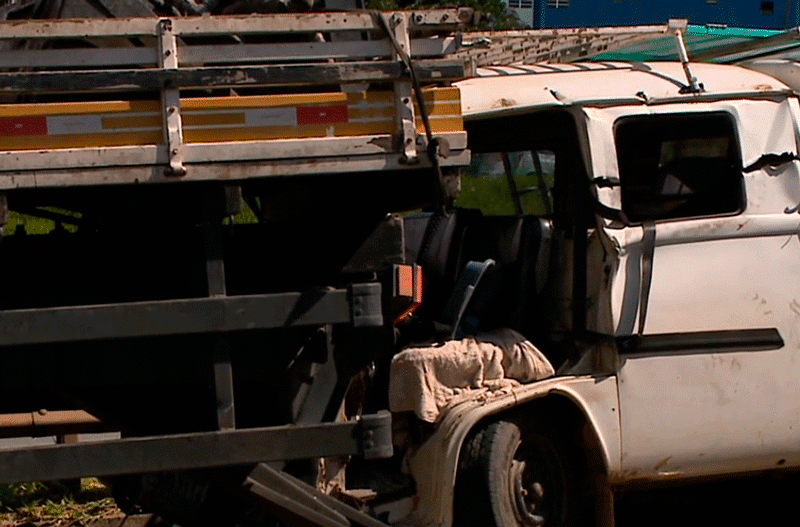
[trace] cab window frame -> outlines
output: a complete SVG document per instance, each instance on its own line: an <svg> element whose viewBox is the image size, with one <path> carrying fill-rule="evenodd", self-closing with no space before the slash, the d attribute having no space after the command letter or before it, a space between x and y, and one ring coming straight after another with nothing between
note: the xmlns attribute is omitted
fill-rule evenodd
<svg viewBox="0 0 800 527"><path fill-rule="evenodd" d="M747 200L740 145L735 119L726 111L684 113L663 113L620 117L613 124L613 134L619 172L621 207L632 225L653 221L677 221L709 217L735 216L745 211Z"/></svg>

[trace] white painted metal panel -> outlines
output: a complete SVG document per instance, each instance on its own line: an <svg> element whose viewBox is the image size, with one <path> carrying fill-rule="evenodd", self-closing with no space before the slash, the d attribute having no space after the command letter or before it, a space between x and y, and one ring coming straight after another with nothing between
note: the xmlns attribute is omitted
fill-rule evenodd
<svg viewBox="0 0 800 527"><path fill-rule="evenodd" d="M440 527L452 527L452 495L461 447L469 432L481 419L538 398L551 395L566 397L582 410L599 437L601 456L607 465L610 474L620 473L619 426L617 395L617 384L613 377L568 376L552 378L514 388L511 392L467 401L448 409L438 419L436 432L409 458L409 466L417 482L417 492L409 516L403 519L390 517L390 522L405 525L428 525Z"/></svg>
<svg viewBox="0 0 800 527"><path fill-rule="evenodd" d="M788 87L774 78L761 73L733 66L709 64L692 64L693 72L706 89L701 95L681 94L680 89L687 82L680 63L649 63L645 64L603 63L600 68L571 64L543 65L509 68L489 68L480 70L481 74L488 76L458 82L462 95L463 116L484 118L493 114L510 113L568 104L604 106L656 103L678 102L691 103L735 97L750 98L773 96L784 98ZM535 68L536 73L527 73L530 68ZM692 111L685 104L682 111ZM502 82L498 82L497 76L504 76Z"/></svg>
<svg viewBox="0 0 800 527"><path fill-rule="evenodd" d="M619 372L623 450L622 464L628 478L666 478L800 465L800 334L796 329L800 321L799 294L796 277L800 276L800 242L796 234L699 242L657 247L653 261L653 278L645 334L777 327L785 343L783 349L717 353L708 351L658 352L642 356L622 354Z"/></svg>
<svg viewBox="0 0 800 527"><path fill-rule="evenodd" d="M618 370L622 443L622 469L616 480L665 479L800 465L800 320L800 216L785 211L800 202L800 171L796 162L755 171L745 176L746 210L735 216L661 221L656 223L652 278L644 335L723 331L777 329L785 345L762 348L704 348L705 344L666 351L620 354ZM595 176L617 176L612 127L618 116L633 114L725 111L736 122L744 166L766 153L797 152L797 101L741 101L588 111L593 151L607 149L593 156ZM642 262L642 227L605 229L618 256L611 292L612 326L600 330L621 336L637 333Z"/></svg>

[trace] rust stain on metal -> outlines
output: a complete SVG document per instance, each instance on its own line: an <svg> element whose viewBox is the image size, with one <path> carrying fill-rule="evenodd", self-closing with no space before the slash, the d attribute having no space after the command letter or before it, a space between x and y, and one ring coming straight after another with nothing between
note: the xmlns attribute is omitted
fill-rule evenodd
<svg viewBox="0 0 800 527"><path fill-rule="evenodd" d="M669 462L672 458L672 456L668 456L657 463L654 468L655 471L658 471L665 467Z"/></svg>
<svg viewBox="0 0 800 527"><path fill-rule="evenodd" d="M797 299L793 299L792 302L790 302L789 306L791 311L796 315L800 317L800 302L797 301Z"/></svg>
<svg viewBox="0 0 800 527"><path fill-rule="evenodd" d="M500 98L502 99L496 100L492 106L494 108L503 108L512 107L518 104L517 103L514 99Z"/></svg>

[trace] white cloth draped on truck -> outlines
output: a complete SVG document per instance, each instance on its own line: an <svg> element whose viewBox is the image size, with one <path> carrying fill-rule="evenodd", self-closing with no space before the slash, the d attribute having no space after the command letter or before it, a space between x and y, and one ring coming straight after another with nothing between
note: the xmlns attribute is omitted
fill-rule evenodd
<svg viewBox="0 0 800 527"><path fill-rule="evenodd" d="M389 392L389 404L391 412L413 412L424 421L434 423L444 407L466 400L507 391L523 382L540 380L554 375L554 368L543 354L521 334L507 327L459 340L453 340L427 347L409 348L397 354L393 359L391 366Z"/></svg>

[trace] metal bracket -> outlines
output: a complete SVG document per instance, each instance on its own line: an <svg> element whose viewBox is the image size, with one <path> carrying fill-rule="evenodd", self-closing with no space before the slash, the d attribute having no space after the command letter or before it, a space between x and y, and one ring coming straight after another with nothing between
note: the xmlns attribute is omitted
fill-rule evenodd
<svg viewBox="0 0 800 527"><path fill-rule="evenodd" d="M162 118L164 125L164 139L167 146L170 166L167 175L182 176L187 173L183 163L182 132L182 125L179 89L171 85L169 81L165 81L161 91L162 105ZM178 55L177 40L172 25L172 19L159 19L158 27L159 37L159 65L164 70L178 70Z"/></svg>
<svg viewBox="0 0 800 527"><path fill-rule="evenodd" d="M0 483L67 479L90 476L102 477L112 475L248 465L254 463L353 455L363 455L367 460L392 456L391 428L391 413L384 411L374 415L363 416L361 420L310 425L287 425L270 427L147 437L35 447L0 449Z"/></svg>
<svg viewBox="0 0 800 527"><path fill-rule="evenodd" d="M383 325L383 320L381 300L381 296L382 288L380 283L351 284L351 303L353 327L378 327Z"/></svg>
<svg viewBox="0 0 800 527"><path fill-rule="evenodd" d="M473 17L473 11L469 8L460 8L456 11L443 9L439 10L424 10L411 13L410 25L411 29L419 29L428 28L441 29L442 25L451 24L455 26L468 21Z"/></svg>
<svg viewBox="0 0 800 527"><path fill-rule="evenodd" d="M417 151L415 113L412 80L400 80L395 83L396 120L396 129L401 142L402 160L408 164L414 164L419 161ZM407 15L403 13L393 13L389 19L389 27L401 49L408 55L411 53ZM395 52L393 57L397 61L402 61L401 53Z"/></svg>
<svg viewBox="0 0 800 527"><path fill-rule="evenodd" d="M289 474L278 471L263 463L256 466L245 480L244 487L262 502L271 513L288 524L299 525L311 525L321 527L388 527L387 525L331 496L322 493L315 488Z"/></svg>
<svg viewBox="0 0 800 527"><path fill-rule="evenodd" d="M359 454L366 460L375 459L383 459L391 457L393 454L391 415L388 411L382 410L375 414L364 415L360 419L360 442L361 446Z"/></svg>

